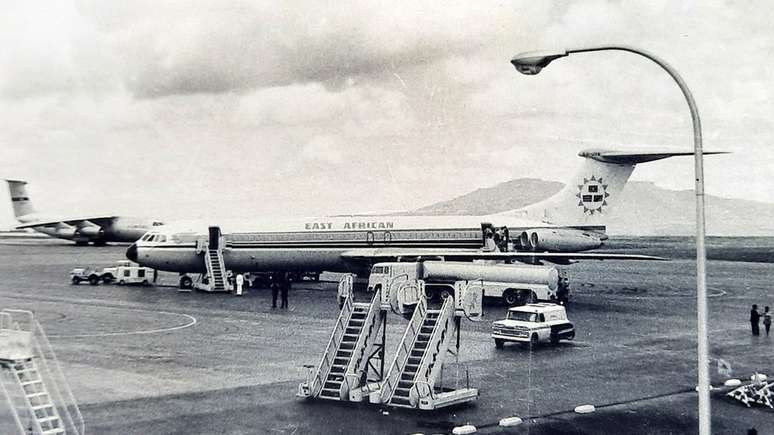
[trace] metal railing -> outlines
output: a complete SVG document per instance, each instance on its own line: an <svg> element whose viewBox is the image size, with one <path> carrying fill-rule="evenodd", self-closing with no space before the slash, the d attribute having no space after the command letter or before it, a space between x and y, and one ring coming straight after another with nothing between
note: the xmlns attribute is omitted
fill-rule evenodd
<svg viewBox="0 0 774 435"><path fill-rule="evenodd" d="M393 393L413 347L414 343L424 321L427 311L427 301L421 298L400 342L398 349L389 369L381 388L380 399L382 403L387 403L392 397Z"/></svg>
<svg viewBox="0 0 774 435"><path fill-rule="evenodd" d="M345 372L345 381L341 387L340 393L342 397L348 394L354 388L358 387L362 372L366 369L367 360L365 358L371 347L378 329L377 317L381 311L380 307L381 303L381 290L377 290L373 297L352 355Z"/></svg>
<svg viewBox="0 0 774 435"><path fill-rule="evenodd" d="M351 295L346 297L336 323L335 327L319 365L318 366L316 374L310 387L310 394L313 398L318 395L324 384L324 379L327 378L329 372L336 354L336 351L340 345L345 331L353 310L353 304Z"/></svg>
<svg viewBox="0 0 774 435"><path fill-rule="evenodd" d="M417 384L427 384L431 395L437 373L440 372L448 345L448 341L452 336L454 322L453 317L455 309L454 299L447 296L441 308L437 319L426 348L419 365L412 390L415 394L416 403L412 400L412 405L417 406L419 398L426 397L425 393L421 395ZM410 399L413 396L410 392Z"/></svg>
<svg viewBox="0 0 774 435"><path fill-rule="evenodd" d="M60 364L49 341L37 319L34 319L34 325L41 340L34 340L34 344L37 351L41 358L41 365L45 371L53 381L51 386L54 393L52 398L56 398L61 405L56 408L63 411L66 418L66 422L75 430L75 434L85 434L85 422L73 394L65 380ZM49 367L48 360L50 360L53 368ZM73 416L70 411L71 407L75 416ZM48 358L44 352L48 352L49 356ZM64 393L60 390L60 386Z"/></svg>
<svg viewBox="0 0 774 435"><path fill-rule="evenodd" d="M41 361L36 369L41 380L44 384L53 405L59 414L59 420L68 434L81 435L85 433L85 422L73 394L70 389L55 353L41 325L30 311L24 310L4 309L0 314L0 329L11 329L24 331L23 326L14 320L14 314L22 315L26 320L26 331L32 334L31 344L33 352L32 358ZM27 401L26 394L22 385L18 383L21 396ZM10 397L4 385L3 391L10 402ZM33 406L29 402L27 406Z"/></svg>

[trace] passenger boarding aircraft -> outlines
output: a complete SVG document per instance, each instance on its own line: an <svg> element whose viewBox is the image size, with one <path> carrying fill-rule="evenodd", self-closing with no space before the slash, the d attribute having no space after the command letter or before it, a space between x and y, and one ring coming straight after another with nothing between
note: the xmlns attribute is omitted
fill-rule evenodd
<svg viewBox="0 0 774 435"><path fill-rule="evenodd" d="M608 253L580 252L600 247L606 238L605 226L612 202L617 199L636 164L676 156L694 154L690 152L647 151L635 153L593 150L579 152L584 161L582 168L559 193L543 201L523 208L486 216L344 216L309 219L253 221L247 224L205 228L165 226L150 231L127 250L128 259L156 269L184 273L202 273L206 271L205 252L219 249L227 268L236 272L279 271L323 271L364 273L373 263L417 257L452 260L515 260L533 263L544 261L563 264L582 259L655 260L659 257ZM498 249L486 239L498 228L508 240Z"/></svg>
<svg viewBox="0 0 774 435"><path fill-rule="evenodd" d="M7 180L15 218L21 223L15 228L20 229L30 228L53 237L75 241L76 245L86 245L90 242L96 245L102 245L108 242L125 242L130 243L135 241L152 228L163 225L162 222L145 219L112 215L101 215L78 217L57 217L44 215L36 212L31 202L26 188L27 182L18 180Z"/></svg>

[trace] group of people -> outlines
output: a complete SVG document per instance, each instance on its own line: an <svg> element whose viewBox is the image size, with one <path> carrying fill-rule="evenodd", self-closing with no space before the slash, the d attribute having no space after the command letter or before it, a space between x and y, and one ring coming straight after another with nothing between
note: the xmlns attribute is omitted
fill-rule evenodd
<svg viewBox="0 0 774 435"><path fill-rule="evenodd" d="M272 308L277 309L277 300L279 296L281 300L280 309L288 309L288 293L290 289L292 280L292 274L288 272L273 272L268 275L268 281L272 294ZM251 282L248 276L241 274L233 275L229 270L227 278L236 295L241 296L243 292L243 288L252 287Z"/></svg>
<svg viewBox="0 0 774 435"><path fill-rule="evenodd" d="M291 274L286 272L284 273L276 272L269 275L270 285L272 293L272 309L277 309L277 301L278 295L281 296L281 309L288 309L288 294L292 281Z"/></svg>
<svg viewBox="0 0 774 435"><path fill-rule="evenodd" d="M752 333L753 336L760 336L760 328L759 326L761 317L763 317L763 323L765 330L766 335L768 338L772 322L772 318L769 306L765 306L763 314L759 314L757 304L753 304L750 314L750 318Z"/></svg>

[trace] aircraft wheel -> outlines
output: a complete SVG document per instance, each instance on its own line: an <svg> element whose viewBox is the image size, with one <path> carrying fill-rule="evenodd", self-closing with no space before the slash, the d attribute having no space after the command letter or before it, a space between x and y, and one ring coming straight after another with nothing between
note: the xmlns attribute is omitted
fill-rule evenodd
<svg viewBox="0 0 774 435"><path fill-rule="evenodd" d="M179 283L179 287L182 289L188 289L192 288L193 282L193 280L188 276L183 276L182 278L181 276Z"/></svg>

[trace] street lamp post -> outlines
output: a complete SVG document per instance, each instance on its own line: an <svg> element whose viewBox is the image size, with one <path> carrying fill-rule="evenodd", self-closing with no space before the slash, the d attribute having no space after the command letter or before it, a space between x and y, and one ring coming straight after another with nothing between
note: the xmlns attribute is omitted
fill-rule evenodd
<svg viewBox="0 0 774 435"><path fill-rule="evenodd" d="M707 317L705 227L703 160L701 125L698 111L693 96L682 78L673 67L653 54L632 47L612 45L587 48L572 49L558 52L530 52L517 55L510 61L519 72L530 75L537 74L553 60L575 53L590 52L611 50L631 52L646 57L660 66L676 81L688 104L693 122L695 169L696 221L697 300L698 368L699 424L699 434L706 435L711 433L710 406L710 395Z"/></svg>

